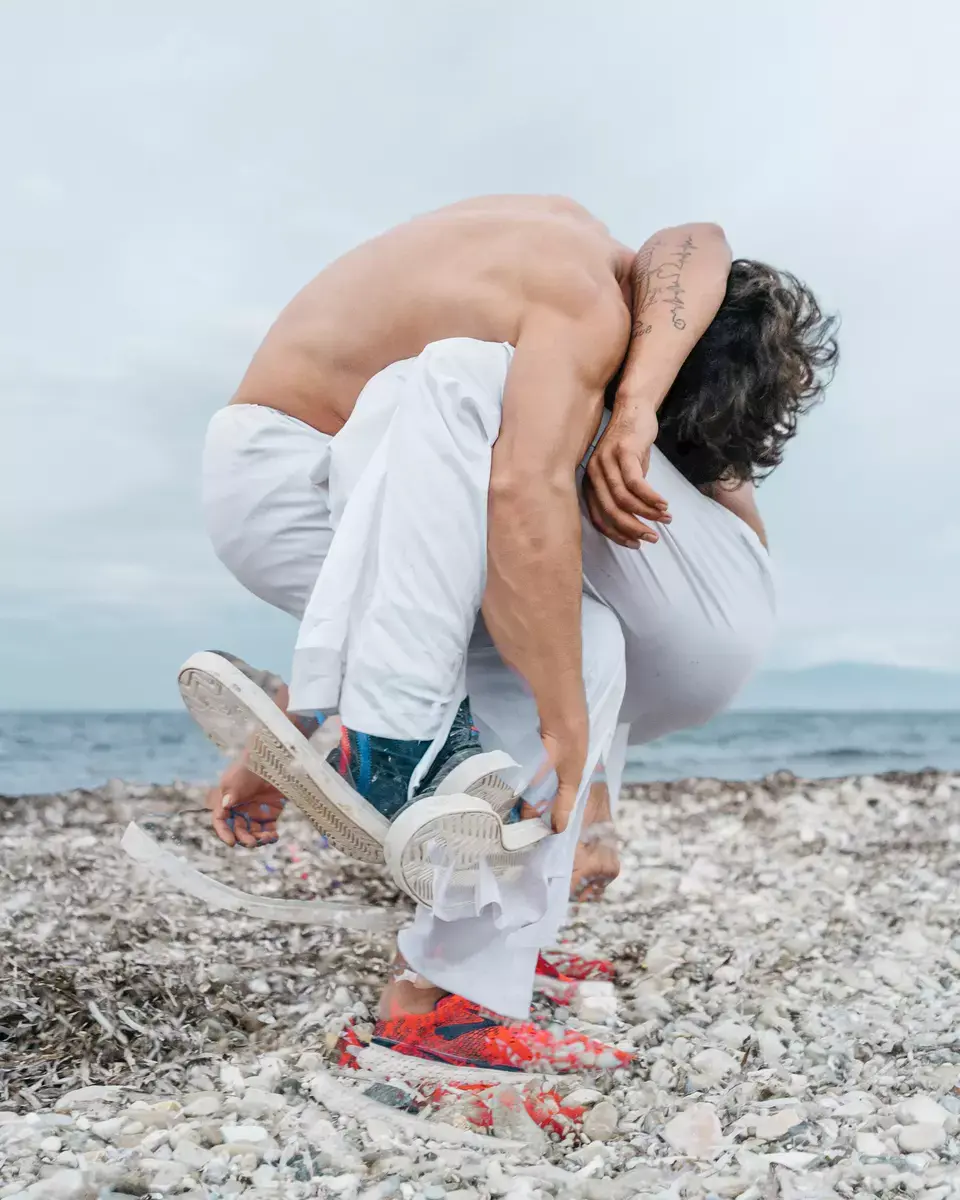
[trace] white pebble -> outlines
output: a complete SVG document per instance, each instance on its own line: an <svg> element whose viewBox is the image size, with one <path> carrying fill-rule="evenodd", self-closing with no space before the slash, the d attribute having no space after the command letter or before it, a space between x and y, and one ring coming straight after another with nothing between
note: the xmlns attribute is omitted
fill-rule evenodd
<svg viewBox="0 0 960 1200"><path fill-rule="evenodd" d="M603 1099L603 1094L595 1089L585 1088L577 1088L566 1095L563 1099L563 1105L571 1107L585 1107L589 1105L597 1103Z"/></svg>
<svg viewBox="0 0 960 1200"><path fill-rule="evenodd" d="M359 1182L359 1176L352 1174L346 1174L332 1177L325 1177L323 1180L324 1189L336 1195L340 1195L356 1188Z"/></svg>
<svg viewBox="0 0 960 1200"><path fill-rule="evenodd" d="M200 1170L207 1164L211 1157L211 1151L183 1137L176 1145L173 1150L173 1156L174 1160L183 1164L192 1170Z"/></svg>
<svg viewBox="0 0 960 1200"><path fill-rule="evenodd" d="M168 1139L168 1130L164 1128L148 1130L141 1139L140 1144L141 1149L151 1154L167 1143Z"/></svg>
<svg viewBox="0 0 960 1200"><path fill-rule="evenodd" d="M716 1110L712 1104L700 1103L691 1106L676 1116L663 1128L662 1135L665 1141L679 1154L697 1158L712 1157L722 1146L722 1130Z"/></svg>
<svg viewBox="0 0 960 1200"><path fill-rule="evenodd" d="M223 1183L230 1177L230 1168L228 1163L219 1158L212 1158L202 1170L202 1178L204 1182L215 1186Z"/></svg>
<svg viewBox="0 0 960 1200"><path fill-rule="evenodd" d="M273 1115L281 1111L287 1107L286 1102L281 1095L255 1087L249 1086L245 1091L238 1107L240 1113L246 1117L261 1118Z"/></svg>
<svg viewBox="0 0 960 1200"><path fill-rule="evenodd" d="M125 1126L126 1122L124 1117L116 1117L92 1123L91 1127L91 1131L103 1140L112 1142L119 1135Z"/></svg>
<svg viewBox="0 0 960 1200"><path fill-rule="evenodd" d="M783 1044L775 1032L771 1029L761 1029L757 1035L757 1040L761 1059L766 1067L775 1067L782 1058L785 1052Z"/></svg>
<svg viewBox="0 0 960 1200"><path fill-rule="evenodd" d="M163 1163L153 1176L151 1180L151 1190L163 1192L170 1190L178 1184L188 1172L188 1168L181 1163L170 1161Z"/></svg>
<svg viewBox="0 0 960 1200"><path fill-rule="evenodd" d="M870 1116L877 1109L877 1104L869 1094L861 1091L853 1091L840 1097L840 1102L832 1111L835 1117L863 1117Z"/></svg>
<svg viewBox="0 0 960 1200"><path fill-rule="evenodd" d="M856 1134L855 1146L858 1153L863 1156L870 1157L883 1157L889 1153L888 1147L876 1134L868 1131Z"/></svg>
<svg viewBox="0 0 960 1200"><path fill-rule="evenodd" d="M942 1125L930 1122L907 1125L902 1127L897 1136L899 1146L905 1153L912 1153L935 1149L943 1145L946 1135Z"/></svg>
<svg viewBox="0 0 960 1200"><path fill-rule="evenodd" d="M58 1171L51 1175L30 1185L20 1194L30 1200L78 1200L88 1194L87 1180L84 1171L67 1169Z"/></svg>
<svg viewBox="0 0 960 1200"><path fill-rule="evenodd" d="M747 1119L747 1123L753 1126L755 1135L758 1139L766 1141L776 1140L788 1133L790 1129L803 1122L805 1116L797 1109L785 1108L775 1112L757 1117L751 1117Z"/></svg>
<svg viewBox="0 0 960 1200"><path fill-rule="evenodd" d="M676 939L665 938L657 941L648 948L644 963L645 970L652 976L672 974L682 963L684 959L685 947L684 943Z"/></svg>
<svg viewBox="0 0 960 1200"><path fill-rule="evenodd" d="M592 1023L601 1023L615 1018L617 1010L617 998L612 984L601 981L594 981L589 989L585 983L578 988L574 1002L574 1011L579 1019Z"/></svg>
<svg viewBox="0 0 960 1200"><path fill-rule="evenodd" d="M253 1124L244 1124L230 1125L226 1124L221 1126L221 1132L224 1143L237 1142L242 1142L254 1145L265 1142L270 1140L270 1134L261 1126Z"/></svg>
<svg viewBox="0 0 960 1200"><path fill-rule="evenodd" d="M732 1020L724 1020L710 1027L708 1031L710 1036L732 1050L742 1050L745 1042L752 1034L752 1029L748 1026Z"/></svg>
<svg viewBox="0 0 960 1200"><path fill-rule="evenodd" d="M67 1093L56 1101L55 1110L60 1112L98 1104L106 1104L119 1102L123 1094L119 1087L106 1085L91 1085Z"/></svg>
<svg viewBox="0 0 960 1200"><path fill-rule="evenodd" d="M714 1047L710 1047L699 1052L691 1059L691 1065L697 1073L697 1082L704 1087L712 1087L718 1085L728 1076L739 1073L740 1069L739 1061L725 1051Z"/></svg>
<svg viewBox="0 0 960 1200"><path fill-rule="evenodd" d="M242 1093L246 1085L243 1073L235 1066L231 1064L224 1064L220 1069L220 1081L222 1086L225 1091L236 1093Z"/></svg>
<svg viewBox="0 0 960 1200"><path fill-rule="evenodd" d="M919 1094L904 1101L898 1106L897 1113L901 1121L906 1124L934 1124L942 1126L946 1120L948 1113L941 1105L927 1095Z"/></svg>
<svg viewBox="0 0 960 1200"><path fill-rule="evenodd" d="M211 1116L219 1113L222 1107L222 1100L218 1093L208 1093L196 1097L187 1103L183 1111L185 1116Z"/></svg>

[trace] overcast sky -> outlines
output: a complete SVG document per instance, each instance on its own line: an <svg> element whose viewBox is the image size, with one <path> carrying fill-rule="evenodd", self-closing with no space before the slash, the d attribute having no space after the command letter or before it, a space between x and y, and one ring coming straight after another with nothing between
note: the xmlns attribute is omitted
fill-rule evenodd
<svg viewBox="0 0 960 1200"><path fill-rule="evenodd" d="M955 59L960 23L957 5L693 0L683 5L617 0L343 0L169 0L149 4L7 0L0 11L0 107L5 127L0 173L0 707L174 706L176 666L195 648L225 648L285 672L295 631L290 620L247 596L212 556L198 517L198 451L209 414L228 400L263 333L290 296L337 253L414 213L482 192L557 192L576 197L634 246L660 225L699 218L723 223L736 255L765 258L804 277L843 319L841 372L823 408L807 419L782 468L760 492L782 586L782 631L770 665L787 666L844 659L960 668L960 390L956 381L960 76Z"/></svg>

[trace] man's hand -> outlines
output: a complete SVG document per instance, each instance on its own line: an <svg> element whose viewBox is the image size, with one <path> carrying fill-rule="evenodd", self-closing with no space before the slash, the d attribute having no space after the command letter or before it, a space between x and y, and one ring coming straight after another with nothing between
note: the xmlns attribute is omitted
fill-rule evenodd
<svg viewBox="0 0 960 1200"><path fill-rule="evenodd" d="M646 481L645 475L649 465L650 451L657 437L658 423L653 406L620 407L619 399L613 415L589 461L586 472L585 498L592 523L604 535L618 544L635 549L643 542L656 543L658 535L652 527L639 519L666 524L670 521L667 503Z"/></svg>
<svg viewBox="0 0 960 1200"><path fill-rule="evenodd" d="M207 807L211 810L212 824L217 837L228 846L241 845L250 849L278 841L277 821L286 802L277 789L246 768L242 757L224 772L218 785L210 789L207 796Z"/></svg>
<svg viewBox="0 0 960 1200"><path fill-rule="evenodd" d="M545 728L541 725L541 739L548 759L544 770L554 769L557 775L558 787L550 808L551 822L554 832L559 833L566 829L575 807L585 764L587 749L587 724L585 718L582 729L563 733Z"/></svg>

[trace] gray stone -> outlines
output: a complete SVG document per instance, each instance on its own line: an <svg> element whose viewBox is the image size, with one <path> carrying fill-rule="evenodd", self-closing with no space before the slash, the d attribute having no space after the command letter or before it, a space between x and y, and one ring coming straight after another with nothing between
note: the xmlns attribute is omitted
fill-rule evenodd
<svg viewBox="0 0 960 1200"><path fill-rule="evenodd" d="M616 1134L619 1117L617 1107L608 1100L603 1100L589 1110L583 1120L583 1132L591 1141L602 1142L609 1140Z"/></svg>

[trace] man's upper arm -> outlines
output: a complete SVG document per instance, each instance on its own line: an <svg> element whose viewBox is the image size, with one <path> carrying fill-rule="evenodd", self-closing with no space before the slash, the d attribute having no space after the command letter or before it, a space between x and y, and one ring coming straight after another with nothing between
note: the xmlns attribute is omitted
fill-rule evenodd
<svg viewBox="0 0 960 1200"><path fill-rule="evenodd" d="M629 339L630 317L622 303L596 290L565 306L535 307L523 322L506 382L500 435L494 453L492 483L514 484L521 480L545 479L568 484L594 436L602 415L605 387L621 364Z"/></svg>

